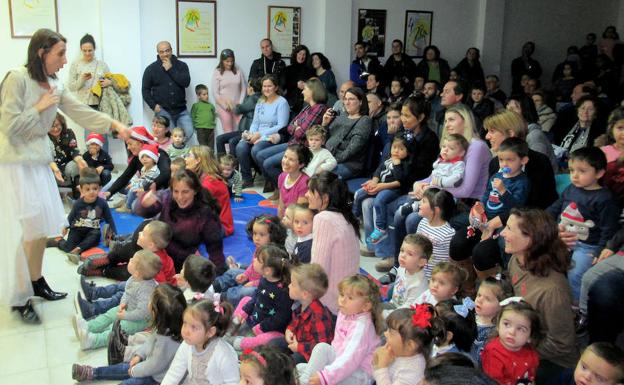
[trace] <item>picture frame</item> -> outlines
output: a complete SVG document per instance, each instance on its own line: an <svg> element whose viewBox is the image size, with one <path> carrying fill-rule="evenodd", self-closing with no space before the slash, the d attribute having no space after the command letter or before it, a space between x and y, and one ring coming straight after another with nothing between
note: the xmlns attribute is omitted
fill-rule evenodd
<svg viewBox="0 0 624 385"><path fill-rule="evenodd" d="M215 58L217 55L217 6L215 0L176 0L176 30L177 56L181 58Z"/></svg>
<svg viewBox="0 0 624 385"><path fill-rule="evenodd" d="M274 51L281 53L283 59L289 60L292 52L296 46L300 45L301 39L301 7L279 6L268 6L267 27L267 37L272 41Z"/></svg>
<svg viewBox="0 0 624 385"><path fill-rule="evenodd" d="M432 32L433 12L429 11L411 10L407 10L405 16L404 41L405 53L412 58L422 58L424 53L424 48L431 45L432 37Z"/></svg>
<svg viewBox="0 0 624 385"><path fill-rule="evenodd" d="M31 38L36 31L41 28L47 28L58 32L58 15L57 0L8 0L9 4L9 13L11 32L11 38Z"/></svg>
<svg viewBox="0 0 624 385"><path fill-rule="evenodd" d="M386 20L387 10L370 9L358 9L358 18L357 41L362 41L368 44L368 55L372 56L383 57L385 56L385 50Z"/></svg>

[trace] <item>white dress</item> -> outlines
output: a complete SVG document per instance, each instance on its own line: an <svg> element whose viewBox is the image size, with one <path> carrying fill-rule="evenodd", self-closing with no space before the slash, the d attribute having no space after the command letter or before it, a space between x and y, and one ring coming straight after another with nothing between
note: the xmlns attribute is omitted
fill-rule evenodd
<svg viewBox="0 0 624 385"><path fill-rule="evenodd" d="M113 119L77 101L63 86L58 80L49 78L49 83L60 100L58 105L47 109L40 113L33 107L47 90L30 78L24 66L8 73L0 85L0 246L2 250L0 257L0 303L13 306L24 305L33 292L22 242L58 234L66 220L55 179L49 165L52 159L47 133L53 124L58 109L64 112L81 125L102 133L108 132Z"/></svg>

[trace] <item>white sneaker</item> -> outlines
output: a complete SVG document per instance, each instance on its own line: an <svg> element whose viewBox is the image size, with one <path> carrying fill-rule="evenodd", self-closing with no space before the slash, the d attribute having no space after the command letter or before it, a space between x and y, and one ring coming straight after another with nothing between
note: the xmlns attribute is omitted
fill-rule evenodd
<svg viewBox="0 0 624 385"><path fill-rule="evenodd" d="M95 341L95 335L91 333L87 332L83 334L82 338L80 338L80 349L83 350L87 350L94 349Z"/></svg>
<svg viewBox="0 0 624 385"><path fill-rule="evenodd" d="M80 314L75 314L72 318L72 322L76 337L80 340L82 341L83 336L88 333L88 326L87 321L82 318Z"/></svg>

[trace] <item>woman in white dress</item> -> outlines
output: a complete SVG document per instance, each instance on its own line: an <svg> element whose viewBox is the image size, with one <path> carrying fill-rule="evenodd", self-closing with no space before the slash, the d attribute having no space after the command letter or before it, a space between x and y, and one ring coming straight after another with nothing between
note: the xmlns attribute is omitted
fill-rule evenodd
<svg viewBox="0 0 624 385"><path fill-rule="evenodd" d="M56 74L66 63L66 39L61 35L48 29L40 29L33 36L29 44L27 62L25 66L9 71L0 84L0 182L0 229L0 244L3 250L0 268L0 303L11 306L27 323L39 323L40 319L32 306L30 298L34 294L48 300L63 299L68 294L53 291L42 276L42 262L47 236L57 235L66 222L65 215L55 180L49 165L53 158L47 134L59 109L81 125L99 133L114 131L125 140L129 135L129 129L124 125L78 101L57 79Z"/></svg>

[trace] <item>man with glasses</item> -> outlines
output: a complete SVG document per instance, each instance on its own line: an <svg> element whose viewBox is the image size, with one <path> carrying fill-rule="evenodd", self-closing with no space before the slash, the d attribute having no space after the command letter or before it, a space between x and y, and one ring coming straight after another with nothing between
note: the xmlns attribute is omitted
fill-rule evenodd
<svg viewBox="0 0 624 385"><path fill-rule="evenodd" d="M142 84L142 95L145 102L154 112L156 115L168 117L171 127L179 126L183 129L188 141L192 138L194 131L191 118L187 110L185 94L185 88L189 86L190 82L190 76L187 64L179 60L172 53L171 44L166 41L162 41L157 44L157 59L146 68L143 75Z"/></svg>

